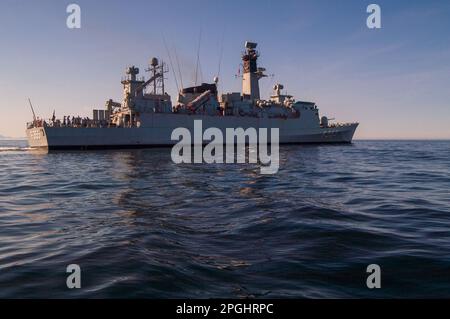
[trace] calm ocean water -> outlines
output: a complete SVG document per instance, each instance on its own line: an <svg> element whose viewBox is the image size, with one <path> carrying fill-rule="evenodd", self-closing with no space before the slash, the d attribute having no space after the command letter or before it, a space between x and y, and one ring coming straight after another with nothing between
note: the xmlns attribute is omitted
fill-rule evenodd
<svg viewBox="0 0 450 319"><path fill-rule="evenodd" d="M352 145L318 146L282 146L280 150L281 162L279 174L262 176L257 165L176 165L171 162L169 149L86 152L37 153L26 149L26 142L0 141L0 298L60 297L65 298L93 297L196 298L225 297L251 298L306 297L330 298L353 297L450 297L450 141L357 141ZM366 286L366 266L374 263L380 265L382 273L382 289L369 290ZM79 264L82 271L82 288L69 290L66 286L66 265Z"/></svg>

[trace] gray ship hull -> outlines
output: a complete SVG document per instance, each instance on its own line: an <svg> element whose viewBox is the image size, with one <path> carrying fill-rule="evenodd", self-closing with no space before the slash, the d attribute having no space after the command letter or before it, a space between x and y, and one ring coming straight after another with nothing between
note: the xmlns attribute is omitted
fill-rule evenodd
<svg viewBox="0 0 450 319"><path fill-rule="evenodd" d="M279 128L279 144L325 143L351 143L353 136L358 124L354 123L324 128L319 126L311 127L305 127L303 121L295 119L272 119L237 117L196 116L179 114L154 114L146 120L147 125L142 127L122 128L84 128L62 127L40 127L28 129L27 134L30 147L35 148L43 148L51 150L83 149L109 149L142 148L171 146L179 142L171 139L172 133L175 128L184 127L190 130L192 136L194 136L194 120L202 120L203 131L209 127L217 127L222 131L224 136L226 128L245 128L253 127L257 129L262 128Z"/></svg>

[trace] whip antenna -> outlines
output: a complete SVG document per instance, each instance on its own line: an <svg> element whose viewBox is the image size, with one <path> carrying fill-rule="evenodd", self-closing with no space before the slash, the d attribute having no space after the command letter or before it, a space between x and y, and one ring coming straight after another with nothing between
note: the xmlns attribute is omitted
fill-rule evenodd
<svg viewBox="0 0 450 319"><path fill-rule="evenodd" d="M197 85L198 72L199 66L200 53L200 49L202 34L202 29L200 29L199 39L197 51L197 59L195 75L195 85Z"/></svg>
<svg viewBox="0 0 450 319"><path fill-rule="evenodd" d="M162 35L164 45L168 55L169 61L171 68L175 81L175 82L177 89L178 93L180 91L176 75L174 70L172 61L170 53L163 33L161 33Z"/></svg>
<svg viewBox="0 0 450 319"><path fill-rule="evenodd" d="M225 34L225 26L224 24L220 46L220 52L218 68L218 72L216 78L218 83L220 79L221 66L223 57L223 54L224 46L223 46Z"/></svg>
<svg viewBox="0 0 450 319"><path fill-rule="evenodd" d="M180 66L178 57L176 48L174 48L174 51L177 64L178 68L178 71L180 79L182 90L184 87L182 77L181 69Z"/></svg>
<svg viewBox="0 0 450 319"><path fill-rule="evenodd" d="M31 102L30 98L28 98L28 100L33 116L33 120L36 121L36 117L34 109Z"/></svg>

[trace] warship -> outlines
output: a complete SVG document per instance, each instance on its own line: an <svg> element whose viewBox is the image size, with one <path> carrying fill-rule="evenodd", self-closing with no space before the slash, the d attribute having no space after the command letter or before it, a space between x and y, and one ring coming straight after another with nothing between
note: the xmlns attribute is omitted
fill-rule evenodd
<svg viewBox="0 0 450 319"><path fill-rule="evenodd" d="M256 49L257 43L247 41L242 56L242 91L218 94L218 78L215 76L213 83L207 83L179 90L176 102L172 103L171 97L165 90L164 80L168 69L165 63L153 57L146 71L150 72L149 78L139 77L139 68L133 66L126 68L126 76L122 78L123 92L123 100L119 102L109 99L106 103L104 109L93 110L92 118L68 117L56 119L54 114L51 120L43 120L36 117L33 109L33 121L27 124L26 132L30 148L44 148L50 150L76 149L80 150L97 149L145 148L149 147L172 146L178 142L171 139L173 130L180 127L193 131L195 120L202 120L203 128L214 127L219 129L225 134L226 128L268 128L279 128L279 144L324 143L351 143L358 123L334 123L325 116L319 116L319 110L315 102L297 101L291 96L282 92L284 88L282 84L273 85L274 92L267 101L260 97L259 81L266 76L264 68L258 66L259 53Z"/></svg>

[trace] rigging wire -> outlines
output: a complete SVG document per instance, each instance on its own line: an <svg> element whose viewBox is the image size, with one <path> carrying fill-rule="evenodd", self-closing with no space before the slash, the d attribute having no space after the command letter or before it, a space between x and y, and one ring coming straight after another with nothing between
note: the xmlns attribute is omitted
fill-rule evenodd
<svg viewBox="0 0 450 319"><path fill-rule="evenodd" d="M174 51L177 64L178 70L179 75L182 89L184 88L182 76L181 70L178 57L176 47L174 47Z"/></svg>
<svg viewBox="0 0 450 319"><path fill-rule="evenodd" d="M164 45L166 49L168 55L169 61L174 78L175 79L175 83L177 88L177 92L179 92L179 87L177 79L173 65L170 53L168 48L167 45L165 38L164 33L161 33L162 35Z"/></svg>
<svg viewBox="0 0 450 319"><path fill-rule="evenodd" d="M200 50L202 34L202 29L200 29L199 39L197 51L197 60L195 74L195 86L197 86L197 82L198 76L199 65L200 61L199 62L200 56Z"/></svg>
<svg viewBox="0 0 450 319"><path fill-rule="evenodd" d="M220 82L221 63L222 65L223 54L224 46L223 46L225 34L225 29L226 25L224 25L224 26L221 39L220 48L219 62L218 66L218 70L217 77Z"/></svg>

